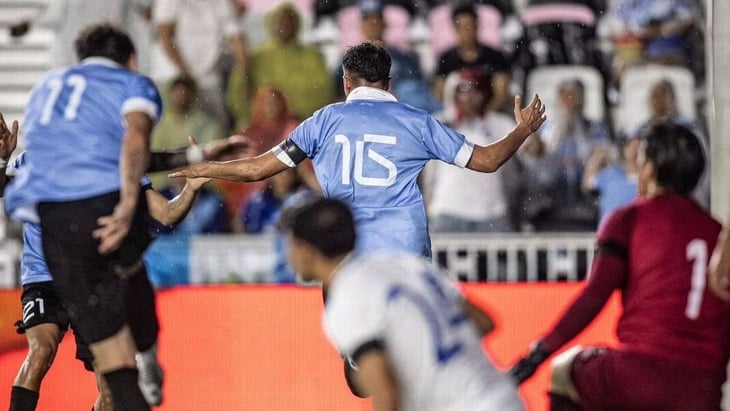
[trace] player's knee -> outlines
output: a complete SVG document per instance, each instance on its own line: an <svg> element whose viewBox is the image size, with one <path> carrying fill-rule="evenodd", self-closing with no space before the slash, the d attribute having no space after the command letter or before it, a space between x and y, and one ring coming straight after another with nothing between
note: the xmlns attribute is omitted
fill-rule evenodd
<svg viewBox="0 0 730 411"><path fill-rule="evenodd" d="M48 368L53 361L57 348L57 341L53 338L49 337L47 338L36 338L29 340L29 345L28 358L32 366L37 367L43 367Z"/></svg>
<svg viewBox="0 0 730 411"><path fill-rule="evenodd" d="M573 361L578 354L584 349L580 346L576 346L567 350L554 358L551 363L551 383L549 391L554 394L565 397L577 402L579 398L571 377L571 373Z"/></svg>

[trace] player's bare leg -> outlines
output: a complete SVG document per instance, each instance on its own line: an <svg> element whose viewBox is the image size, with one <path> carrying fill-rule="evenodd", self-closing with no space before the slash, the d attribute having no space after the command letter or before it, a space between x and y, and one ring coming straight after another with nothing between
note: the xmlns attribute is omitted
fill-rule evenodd
<svg viewBox="0 0 730 411"><path fill-rule="evenodd" d="M549 390L550 406L550 411L574 411L583 409L580 405L580 399L571 378L571 369L573 361L578 354L584 349L579 346L574 346L554 358L551 364L551 385Z"/></svg>
<svg viewBox="0 0 730 411"><path fill-rule="evenodd" d="M11 396L10 411L17 411L34 410L36 406L41 383L52 364L54 360L61 335L58 325L51 323L44 323L24 330L28 343L28 353L14 381Z"/></svg>
<svg viewBox="0 0 730 411"><path fill-rule="evenodd" d="M95 370L95 376L98 390L99 394L93 408L94 411L114 411L113 400L111 392L103 377L99 372Z"/></svg>
<svg viewBox="0 0 730 411"><path fill-rule="evenodd" d="M149 410L149 407L137 385L138 374L135 361L136 347L129 326L124 326L119 332L104 340L91 344L90 347L95 359L95 366L108 385L113 396L115 407L120 407L126 411Z"/></svg>

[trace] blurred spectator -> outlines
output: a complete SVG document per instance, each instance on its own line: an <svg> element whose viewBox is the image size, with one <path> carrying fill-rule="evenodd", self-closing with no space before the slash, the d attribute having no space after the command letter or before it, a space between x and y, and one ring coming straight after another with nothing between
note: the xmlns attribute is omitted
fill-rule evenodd
<svg viewBox="0 0 730 411"><path fill-rule="evenodd" d="M695 1L691 0L613 0L610 14L615 53L614 64L614 75L616 79L620 78L620 73L629 65L644 61L675 65L690 66L690 58L691 48L688 36L700 21L699 9Z"/></svg>
<svg viewBox="0 0 730 411"><path fill-rule="evenodd" d="M431 112L438 111L441 107L440 103L434 98L428 84L423 75L418 55L413 52L405 52L386 44L384 40L384 35L386 27L386 22L383 15L383 5L380 0L362 0L360 4L361 24L360 29L363 35L364 40L384 47L391 57L391 74L390 90L400 101ZM342 78L343 74L342 65L338 64L335 71L334 78L335 89L339 99L344 99L344 94Z"/></svg>
<svg viewBox="0 0 730 411"><path fill-rule="evenodd" d="M487 5L495 7L502 15L502 16L506 16L514 13L515 11L514 5L512 4L512 0L473 0L472 3L479 5ZM461 0L424 0L424 2L428 7L429 9L434 8L440 5L447 4L458 4L462 2Z"/></svg>
<svg viewBox="0 0 730 411"><path fill-rule="evenodd" d="M667 80L660 80L652 86L649 96L649 102L651 116L647 123L656 123L669 121L686 126L692 126L694 121L681 116L678 110L675 91L674 87L671 81Z"/></svg>
<svg viewBox="0 0 730 411"><path fill-rule="evenodd" d="M553 224L550 223L556 202L554 197L556 196L555 189L560 171L554 157L549 155L546 150L545 143L539 134L535 133L526 140L518 154L523 176L523 191L521 199L520 213L521 231L541 231Z"/></svg>
<svg viewBox="0 0 730 411"><path fill-rule="evenodd" d="M546 65L581 65L593 67L600 71L605 80L609 77L605 56L600 47L597 31L597 23L600 9L605 6L601 1L581 0L530 0L520 16L524 27L522 38L517 41L514 57L515 67L519 70L516 75L521 75L526 80L533 69Z"/></svg>
<svg viewBox="0 0 730 411"><path fill-rule="evenodd" d="M477 38L478 22L477 14L473 3L469 2L456 5L452 11L452 18L453 28L457 36L457 45L443 53L438 59L437 71L434 80L434 93L439 100L443 101L444 95L444 85L447 75L453 71L457 71L463 68L472 67L479 67L487 72L491 76L493 96L489 104L490 108L502 111L508 106L511 99L509 89L511 78L511 66L502 52L480 43ZM511 113L511 107L507 110Z"/></svg>
<svg viewBox="0 0 730 411"><path fill-rule="evenodd" d="M641 142L637 134L631 134L620 139L618 143L613 146L601 146L596 148L586 163L582 184L583 191L589 194L597 194L599 201L599 225L603 222L606 216L617 208L627 204L636 198L638 191L637 185L638 181L638 154Z"/></svg>
<svg viewBox="0 0 730 411"><path fill-rule="evenodd" d="M264 86L276 87L284 93L287 98L292 114L300 120L309 117L316 110L333 101L334 91L330 74L323 56L316 48L302 43L298 37L301 19L299 13L293 4L285 2L273 9L267 16L271 39L251 52L247 82L245 74L242 70L233 70L229 79L227 94L227 103L239 122L249 118L250 112L248 93L242 93L241 90L255 91Z"/></svg>
<svg viewBox="0 0 730 411"><path fill-rule="evenodd" d="M169 103L166 107L164 115L152 133L151 145L152 149L175 149L187 146L187 136L194 136L197 143L203 145L224 136L223 131L215 119L194 104L197 93L197 87L195 81L190 77L181 75L172 79L169 86ZM157 173L152 176L153 185L157 187L167 186L169 182L165 173Z"/></svg>
<svg viewBox="0 0 730 411"><path fill-rule="evenodd" d="M246 127L241 129L240 134L245 137L248 144L241 150L232 153L227 159L242 158L256 156L268 150L285 139L288 135L299 123L290 112L287 100L281 90L273 87L264 86L258 89L252 103L250 124ZM222 179L215 182L223 190L227 207L231 215L234 230L238 231L241 227L236 221L236 213L246 204L252 192L265 188L264 182L240 183Z"/></svg>
<svg viewBox="0 0 730 411"><path fill-rule="evenodd" d="M272 233L276 230L282 205L288 196L295 193L304 187L304 184L299 177L295 168L290 168L267 179L265 187L254 192L247 203L239 210L236 222L243 232L253 234Z"/></svg>
<svg viewBox="0 0 730 411"><path fill-rule="evenodd" d="M519 173L516 161L510 160L494 173L479 174L438 161L429 162L424 172L424 187L428 194L427 208L429 219L429 226L432 232L505 232L514 231L515 227L514 221L516 206L517 191L519 187ZM467 68L449 75L446 87L454 83L455 90L453 94L455 106L454 117L444 119L447 124L476 144L485 146L494 142L512 130L515 124L512 118L486 107L491 95L489 76L477 68Z"/></svg>
<svg viewBox="0 0 730 411"><path fill-rule="evenodd" d="M274 278L277 283L292 283L296 281L296 277L287 260L287 246L284 233L280 231L280 223L283 213L290 208L310 197L314 196L314 191L308 188L300 178L295 168L290 168L267 179L267 187L253 194L251 198L239 215L238 224L243 228L243 232L252 234L275 233L274 246L275 255Z"/></svg>
<svg viewBox="0 0 730 411"><path fill-rule="evenodd" d="M604 123L588 120L584 114L584 85L578 80L569 80L558 85L558 105L555 111L546 122L540 133L546 143L547 152L557 160L560 172L555 193L555 199L561 201L554 211L564 214L555 218L565 220L565 229L584 230L594 230L597 208L592 198L583 193L581 186L585 162L597 146L609 143L610 136Z"/></svg>
<svg viewBox="0 0 730 411"><path fill-rule="evenodd" d="M20 22L11 26L11 35L15 37L23 36L35 25L46 26L53 30L54 38L51 47L52 66L57 67L70 65L76 62L73 44L79 31L90 25L99 23L108 22L121 28L129 34L135 45L138 67L141 73L149 74L149 50L152 40L151 28L149 22L150 16L151 0L54 0L45 2L47 5L38 16L28 16Z"/></svg>
<svg viewBox="0 0 730 411"><path fill-rule="evenodd" d="M585 5L589 7L593 12L596 16L603 14L607 9L607 3L614 0L528 0L527 3L528 6L536 5L553 4L576 4Z"/></svg>
<svg viewBox="0 0 730 411"><path fill-rule="evenodd" d="M229 116L224 106L222 88L223 73L225 69L222 65L223 59L223 42L227 41L234 57L236 66L243 70L247 64L245 41L239 30L233 5L230 0L155 0L153 14L161 47L179 74L190 76L196 81L199 89L196 105L213 116L223 129L228 131L230 127Z"/></svg>
<svg viewBox="0 0 730 411"><path fill-rule="evenodd" d="M336 15L341 9L350 6L360 5L363 3L368 1L366 0L313 0L313 6L315 17L314 25L318 24L319 20L323 17ZM415 16L418 13L425 13L424 4L421 0L381 0L383 6L388 5L395 5L404 8L411 16Z"/></svg>
<svg viewBox="0 0 730 411"><path fill-rule="evenodd" d="M708 165L705 172L692 193L692 197L701 205L706 208L709 208L710 202L710 184L711 182L710 173L706 171L710 169L709 142L704 126L690 119L679 114L676 98L675 88L672 82L668 80L660 80L652 86L649 95L650 117L638 130L633 132L640 133L658 123L669 122L687 127L697 135L702 146L706 157L705 160Z"/></svg>

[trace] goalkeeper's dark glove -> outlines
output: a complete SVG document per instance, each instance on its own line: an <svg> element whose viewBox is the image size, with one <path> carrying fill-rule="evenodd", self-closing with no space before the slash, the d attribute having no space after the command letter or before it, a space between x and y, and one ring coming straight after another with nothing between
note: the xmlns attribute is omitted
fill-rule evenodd
<svg viewBox="0 0 730 411"><path fill-rule="evenodd" d="M532 347L528 355L520 359L516 364L512 366L508 372L514 381L519 385L523 382L531 377L536 371L539 366L552 354L546 351L541 341L537 341Z"/></svg>

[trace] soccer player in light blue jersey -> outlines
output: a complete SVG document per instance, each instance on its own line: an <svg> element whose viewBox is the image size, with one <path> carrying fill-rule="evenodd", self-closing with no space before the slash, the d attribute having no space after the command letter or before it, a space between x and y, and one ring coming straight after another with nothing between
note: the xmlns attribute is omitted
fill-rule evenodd
<svg viewBox="0 0 730 411"><path fill-rule="evenodd" d="M11 409L19 411L35 410L41 383L53 362L58 345L70 325L68 313L53 285L53 280L43 255L40 225L25 222L23 236L24 247L21 262L21 274L23 318L15 324L19 332L27 336L29 351L13 383L10 400ZM161 383L163 374L156 357L156 344L158 327L155 309L144 297L154 292L145 272L141 271L130 279L130 294L129 315L131 328L139 351L136 356L137 366L140 371L140 387L149 405L160 405L162 401ZM144 176L142 184L149 207L150 216L166 225L174 225L184 218L190 209L200 189L210 179L189 179L180 193L174 198L169 200L153 189L148 178ZM13 127L13 131L8 130L0 113L0 196L9 178L27 163L25 153L21 153L5 171L5 165L13 150L17 139L17 123ZM83 362L86 369L93 372L93 357L87 345L75 334L77 347L76 357ZM99 411L112 409L111 395L103 381L99 381L100 393L93 410Z"/></svg>
<svg viewBox="0 0 730 411"><path fill-rule="evenodd" d="M31 91L24 118L27 164L5 190L5 207L11 216L25 222L39 223L42 231L42 249L56 289L78 333L88 343L93 354L96 368L103 376L111 391L115 409L136 411L150 409L137 384L136 349L130 328L126 321L128 279L140 271L142 252L150 241L147 222L147 205L139 184L149 164L149 134L162 111L160 94L151 79L137 73L134 45L127 34L107 23L90 27L81 32L75 43L79 64L47 72Z"/></svg>
<svg viewBox="0 0 730 411"><path fill-rule="evenodd" d="M241 182L262 180L289 167L293 167L308 157L312 159L316 175L324 196L342 200L351 207L359 230L358 249L367 251L379 249L403 250L429 257L431 252L424 201L417 183L418 176L428 161L435 159L481 172L494 172L511 157L528 136L539 128L545 119L545 107L536 95L525 109L521 109L521 98L516 97L514 114L518 125L508 135L493 144L481 146L470 143L465 137L439 122L427 112L399 102L387 91L389 87L390 55L382 48L368 42L348 49L343 59L345 102L332 104L321 109L295 129L282 144L259 156L225 162L205 162L181 169L170 176L222 178Z"/></svg>

